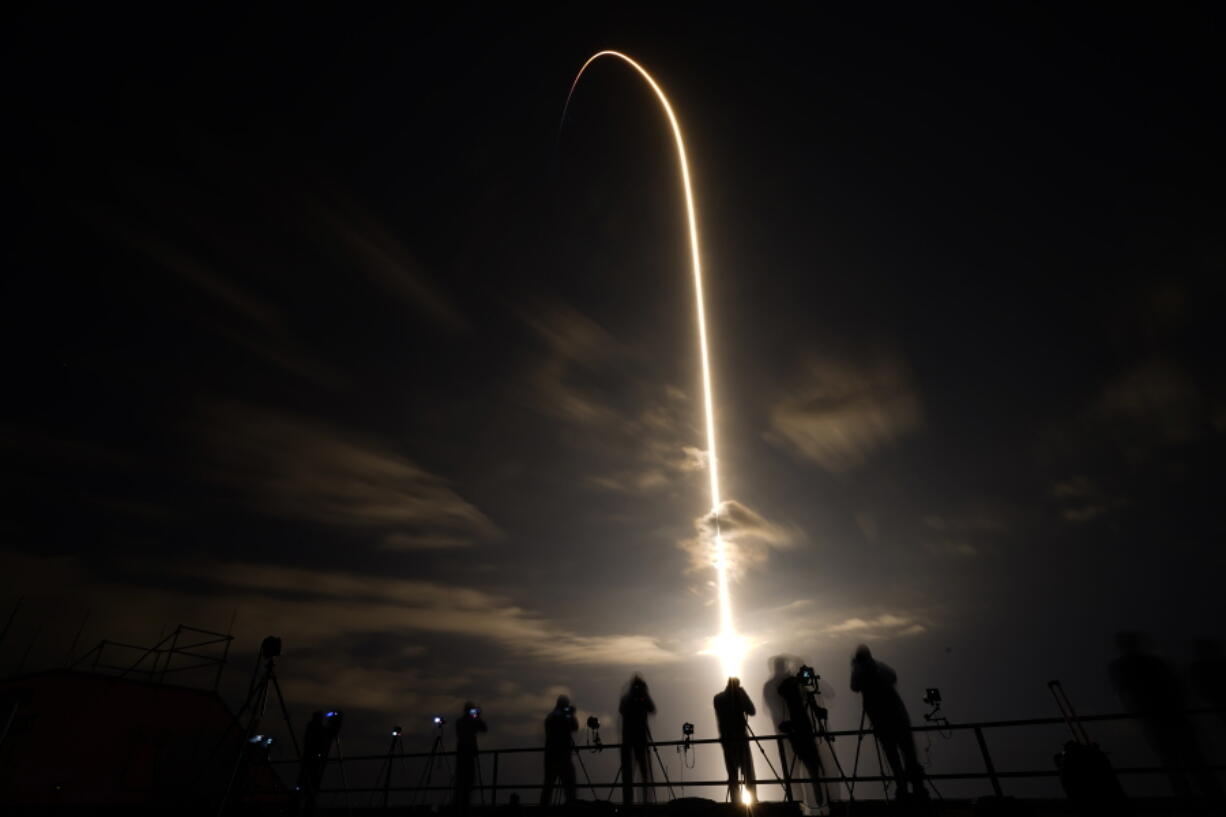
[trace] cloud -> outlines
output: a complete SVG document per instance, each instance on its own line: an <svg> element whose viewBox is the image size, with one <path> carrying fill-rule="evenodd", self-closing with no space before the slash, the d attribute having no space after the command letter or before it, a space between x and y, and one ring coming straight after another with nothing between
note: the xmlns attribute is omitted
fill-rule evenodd
<svg viewBox="0 0 1226 817"><path fill-rule="evenodd" d="M261 409L230 405L218 407L209 415L202 429L216 480L242 491L255 508L270 515L322 523L335 527L369 532L386 549L454 548L499 538L502 532L484 513L460 496L447 482L382 446L323 425Z"/></svg>
<svg viewBox="0 0 1226 817"><path fill-rule="evenodd" d="M863 465L874 452L901 437L923 426L922 404L911 386L909 373L903 362L893 355L880 354L859 365L849 361L817 358L810 362L804 375L790 393L776 403L771 411L768 440L834 473L846 472Z"/></svg>
<svg viewBox="0 0 1226 817"><path fill-rule="evenodd" d="M649 665L672 662L680 656L661 647L651 636L623 634L586 635L562 628L502 597L479 590L420 580L391 579L377 576L268 565L231 563L190 566L183 571L233 591L259 595L262 614L274 631L288 630L307 643L364 633L433 633L494 641L519 657L569 664L592 665Z"/></svg>
<svg viewBox="0 0 1226 817"><path fill-rule="evenodd" d="M1077 475L1053 484L1051 493L1062 505L1061 516L1066 522L1077 524L1089 522L1125 506L1128 502L1122 497L1113 496L1086 475Z"/></svg>
<svg viewBox="0 0 1226 817"><path fill-rule="evenodd" d="M1212 434L1214 422L1207 402L1194 380L1173 362L1160 358L1150 358L1106 384L1089 410L1088 418L1092 424L1113 431L1134 458L1144 456L1152 447L1189 443Z"/></svg>
<svg viewBox="0 0 1226 817"><path fill-rule="evenodd" d="M908 617L887 613L870 618L854 617L823 627L820 632L833 637L852 636L862 640L873 640L902 637L920 634L928 631L925 626Z"/></svg>
<svg viewBox="0 0 1226 817"><path fill-rule="evenodd" d="M307 353L290 329L289 323L280 309L264 301L230 281L204 261L189 254L166 239L154 236L124 222L113 214L95 215L91 217L98 228L109 235L117 236L163 269L186 281L206 296L225 307L231 317L231 321L215 320L210 328L220 336L254 354L275 367L327 387L334 387L344 383L344 378L317 358Z"/></svg>
<svg viewBox="0 0 1226 817"><path fill-rule="evenodd" d="M791 548L805 537L799 529L771 522L754 510L734 500L726 500L721 505L718 513L719 534L725 545L725 555L731 576L738 578L750 570L765 565L773 551ZM715 551L716 513L710 512L694 520L695 535L679 543L680 547L690 555L690 572L708 571L712 567Z"/></svg>
<svg viewBox="0 0 1226 817"><path fill-rule="evenodd" d="M527 378L527 402L535 409L582 432L578 445L594 450L605 465L603 471L589 477L588 484L601 490L634 495L662 493L706 468L706 453L692 444L702 436L693 424L694 409L684 389L648 381L627 373L641 368L626 364L645 361L644 353L620 342L595 321L562 302L539 302L520 314L544 345L544 357L532 367Z"/></svg>
<svg viewBox="0 0 1226 817"><path fill-rule="evenodd" d="M470 322L432 282L406 248L369 214L364 212L352 201L333 207L316 200L306 213L322 228L325 235L331 235L338 239L337 255L348 265L365 274L378 285L410 305L437 326L452 332L462 332L472 328Z"/></svg>

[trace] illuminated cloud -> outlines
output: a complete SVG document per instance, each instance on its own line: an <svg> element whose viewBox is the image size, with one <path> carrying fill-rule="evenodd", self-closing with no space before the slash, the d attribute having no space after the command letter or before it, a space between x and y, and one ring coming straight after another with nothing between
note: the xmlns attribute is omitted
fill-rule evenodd
<svg viewBox="0 0 1226 817"><path fill-rule="evenodd" d="M924 422L921 404L910 383L910 377L902 361L891 355L879 355L862 363L818 358L810 362L805 373L788 395L776 403L771 411L768 440L834 473L849 471L863 464L874 452L898 438L920 428Z"/></svg>
<svg viewBox="0 0 1226 817"><path fill-rule="evenodd" d="M925 626L908 617L886 613L870 618L851 617L840 622L825 626L820 632L833 637L849 636L862 640L873 640L895 638L921 634L928 630Z"/></svg>
<svg viewBox="0 0 1226 817"><path fill-rule="evenodd" d="M702 436L694 425L697 410L683 389L626 376L627 361L642 362L642 353L617 341L606 329L580 312L560 302L549 301L521 313L545 348L544 357L528 372L524 401L541 413L557 419L581 432L575 444L594 453L604 464L602 471L587 478L588 485L606 491L635 495L659 493L706 469L706 453L692 444Z"/></svg>
<svg viewBox="0 0 1226 817"><path fill-rule="evenodd" d="M502 532L484 513L463 498L443 480L383 446L319 424L264 410L230 405L215 409L204 424L201 432L206 441L214 479L240 491L254 508L271 515L367 532L386 549L454 548L499 538Z"/></svg>
<svg viewBox="0 0 1226 817"><path fill-rule="evenodd" d="M738 579L748 571L762 566L768 561L773 551L791 548L805 538L799 529L771 522L754 510L734 500L726 500L721 504L719 516L719 530L724 542L731 575ZM694 520L695 535L680 542L679 546L690 555L689 571L698 572L712 569L716 514L709 512Z"/></svg>

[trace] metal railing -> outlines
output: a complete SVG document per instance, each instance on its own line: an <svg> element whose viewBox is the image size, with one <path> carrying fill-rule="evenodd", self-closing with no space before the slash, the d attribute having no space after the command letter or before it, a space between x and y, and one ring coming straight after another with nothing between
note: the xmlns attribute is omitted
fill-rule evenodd
<svg viewBox="0 0 1226 817"><path fill-rule="evenodd" d="M926 779L934 781L987 781L994 796L1001 797L1006 794L1005 780L1056 778L1061 775L1054 762L1050 768L1001 769L997 767L988 745L988 733L1011 728L1064 725L1065 721L1058 717L914 725L912 733L969 733L974 736L982 768L961 771L925 773ZM499 778L500 758L544 751L544 747L519 747L478 751L478 775L471 793L492 805L497 805L499 792L511 790L543 790L543 782L507 782ZM772 768L773 777L756 776L757 786L779 785L787 792L790 785L812 783L844 785L843 794L855 800L855 785L859 783L892 783L895 779L880 769L878 774L863 774L856 768L846 774L826 775L816 779L803 776L779 776ZM382 774L388 766L382 766L380 770L383 781L367 787L320 788L318 794L343 795L410 793L416 795L453 791L453 785L391 785L391 774ZM407 770L408 761L429 761L439 758L455 759L455 751L437 751L353 756L329 759L329 764L388 763L403 761ZM1116 774L1125 776L1154 775L1196 771L1162 766L1126 766L1113 769ZM1147 717L1144 713L1115 713L1081 716L1079 721L1091 723L1134 721ZM652 744L656 748L719 745L719 738L657 741ZM580 778L576 781L578 789L607 790L609 800L620 785L619 781L600 782ZM831 730L826 733L830 738L873 738L873 729L869 727L860 729ZM682 787L727 789L728 780L681 780ZM632 788L639 790L670 788L679 783L669 780L634 781ZM791 739L785 734L748 736L760 747ZM1183 715L1222 715L1226 709L1194 709ZM606 743L599 747L617 754L622 744ZM576 752L584 754L596 751L595 746L577 745ZM279 766L297 763L295 759L277 759L269 762ZM1226 764L1211 764L1207 767L1214 772L1226 771ZM487 768L490 772L489 780L482 779L481 772Z"/></svg>

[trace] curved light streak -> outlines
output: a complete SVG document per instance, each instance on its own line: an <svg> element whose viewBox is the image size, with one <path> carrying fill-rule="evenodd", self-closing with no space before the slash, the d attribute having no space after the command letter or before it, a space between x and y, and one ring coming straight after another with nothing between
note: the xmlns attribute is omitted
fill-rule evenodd
<svg viewBox="0 0 1226 817"><path fill-rule="evenodd" d="M714 544L712 560L716 576L720 628L710 651L718 655L725 677L739 676L744 645L736 631L732 614L729 584L729 568L727 550L720 531L719 518L721 501L711 376L698 227L686 149L680 125L666 94L647 70L629 56L615 50L603 50L590 57L579 70L570 88L562 114L563 123L573 94L582 76L592 63L604 57L614 57L631 66L648 84L658 99L670 123L680 166L689 238L698 322L707 442L707 460L710 483L711 515L714 525Z"/></svg>

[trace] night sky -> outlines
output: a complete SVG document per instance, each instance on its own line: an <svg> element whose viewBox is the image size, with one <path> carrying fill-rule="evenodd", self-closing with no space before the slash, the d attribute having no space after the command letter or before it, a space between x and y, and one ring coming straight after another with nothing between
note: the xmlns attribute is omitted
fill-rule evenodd
<svg viewBox="0 0 1226 817"><path fill-rule="evenodd" d="M849 654L862 641L896 669L914 715L925 686L940 686L954 720L1054 715L1044 682L1059 676L1083 710L1118 709L1105 672L1118 629L1147 631L1162 654L1186 664L1192 638L1224 635L1221 465L1226 422L1222 313L1226 264L1220 11L1192 4L1072 11L1063 5L831 6L441 5L433 12L366 5L341 10L36 10L4 26L9 214L3 287L5 504L0 555L0 612L26 599L0 652L0 671L35 669L61 664L83 619L79 652L103 637L149 644L178 622L223 631L236 613L233 685L242 685L263 635L283 636L282 682L297 717L323 706L346 707L355 742L397 720L425 735L427 715L479 700L492 727L485 745L539 744L540 721L562 689L611 726L622 684L642 670L660 707L656 736L675 738L684 719L713 735L709 698L722 684L715 658L699 654L717 627L710 568L693 552L708 500L696 329L676 162L663 114L641 79L616 61L596 63L579 88L559 137L559 117L573 73L594 50L616 47L643 62L670 94L687 134L702 230L723 478L737 545L736 617L753 646L744 684L758 698L771 654L800 655L828 680L832 727L854 728L860 703L847 688Z"/></svg>

